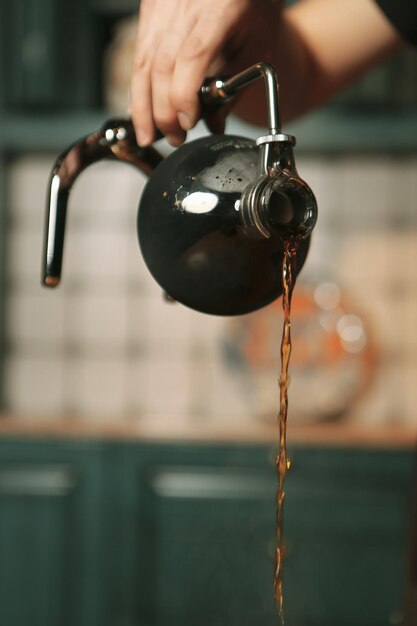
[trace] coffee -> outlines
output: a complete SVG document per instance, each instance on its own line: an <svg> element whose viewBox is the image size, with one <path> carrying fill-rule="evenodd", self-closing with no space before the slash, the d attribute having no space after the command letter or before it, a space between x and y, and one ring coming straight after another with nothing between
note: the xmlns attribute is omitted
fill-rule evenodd
<svg viewBox="0 0 417 626"><path fill-rule="evenodd" d="M283 536L283 520L285 489L284 491L286 473L290 467L290 461L287 457L286 440L286 435L288 411L288 387L290 381L288 371L292 347L291 340L291 323L290 319L292 295L296 277L296 256L299 240L294 238L284 242L284 256L282 266L282 279L283 289L282 304L284 317L281 347L281 370L279 378L280 399L278 419L279 437L279 450L275 461L277 473L277 485L275 531L276 546L275 551L274 576L274 596L282 625L284 623L283 600L283 569L285 557L285 548Z"/></svg>

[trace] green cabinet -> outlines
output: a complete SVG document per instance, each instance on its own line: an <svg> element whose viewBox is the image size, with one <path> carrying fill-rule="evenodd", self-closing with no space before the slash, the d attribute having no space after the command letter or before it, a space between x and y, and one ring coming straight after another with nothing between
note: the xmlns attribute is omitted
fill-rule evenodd
<svg viewBox="0 0 417 626"><path fill-rule="evenodd" d="M136 513L137 562L135 592L135 613L153 626L191 624L206 626L248 626L275 622L277 618L272 592L274 538L275 474L273 450L263 447L242 448L194 446L176 450L153 449L151 456L132 457L128 463L130 477L136 476L136 492L141 494ZM411 455L397 452L342 449L338 450L295 447L291 450L293 465L288 477L286 493L285 528L287 555L285 570L285 612L287 624L323 626L344 625L379 626L392 623L401 610L407 566L405 556L409 519L409 495L412 461Z"/></svg>
<svg viewBox="0 0 417 626"><path fill-rule="evenodd" d="M272 568L275 486L274 469L268 461L269 455L265 449L252 449L240 450L221 446L214 449L193 446L169 455L161 450L160 459L152 458L137 474L142 490L141 509L137 517L138 557L141 566L137 571L139 592L135 605L144 612L145 623L161 626L168 623L177 625L186 624L242 626L258 624L260 615L265 614L274 619L275 611L272 593Z"/></svg>
<svg viewBox="0 0 417 626"><path fill-rule="evenodd" d="M86 111L102 106L102 75L103 53L118 19L138 11L138 2L134 0L119 2L73 0L69 2L60 2L56 0L0 0L0 106L10 114L34 114L80 110Z"/></svg>
<svg viewBox="0 0 417 626"><path fill-rule="evenodd" d="M16 626L90 626L104 623L101 593L104 552L101 532L103 521L101 512L102 494L100 447L82 444L10 442L2 440L0 450L0 623Z"/></svg>
<svg viewBox="0 0 417 626"><path fill-rule="evenodd" d="M274 452L269 445L254 445L23 440L0 439L0 623L22 626L180 626L257 626L278 621L272 593L275 490ZM366 626L391 625L402 607L407 566L406 557L410 519L410 489L413 461L412 451L335 449L295 446L290 450L293 463L287 482L285 528L287 552L284 595L286 622L294 626L347 626L356 623Z"/></svg>
<svg viewBox="0 0 417 626"><path fill-rule="evenodd" d="M311 450L297 450L287 490L286 511L287 540L289 551L286 570L287 610L289 624L298 624L350 626L355 623L364 626L379 626L396 623L402 610L408 565L407 549L410 544L410 486L413 462L411 453L369 450Z"/></svg>
<svg viewBox="0 0 417 626"><path fill-rule="evenodd" d="M97 103L96 92L96 82L93 78L97 61L97 42L91 15L84 2L77 0L70 3L57 2L53 0L15 0L11 3L6 0L0 0L0 77L2 85L0 105L8 112L48 111L65 108L72 108L93 106Z"/></svg>

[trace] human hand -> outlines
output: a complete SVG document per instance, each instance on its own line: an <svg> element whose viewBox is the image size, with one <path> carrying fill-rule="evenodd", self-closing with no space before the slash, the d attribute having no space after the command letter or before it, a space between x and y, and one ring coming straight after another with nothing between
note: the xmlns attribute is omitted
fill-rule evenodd
<svg viewBox="0 0 417 626"><path fill-rule="evenodd" d="M201 113L198 93L206 75L231 75L260 61L272 61L272 51L277 35L277 26L281 9L281 0L141 0L137 39L132 69L131 92L131 114L139 145L144 146L154 142L157 127L172 145L178 145L184 141L187 131L196 125ZM218 130L222 123L218 112L208 123L213 130Z"/></svg>

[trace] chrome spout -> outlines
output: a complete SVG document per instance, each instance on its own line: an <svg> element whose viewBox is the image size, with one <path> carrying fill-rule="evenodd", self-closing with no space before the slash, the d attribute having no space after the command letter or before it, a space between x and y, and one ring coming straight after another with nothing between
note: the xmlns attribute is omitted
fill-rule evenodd
<svg viewBox="0 0 417 626"><path fill-rule="evenodd" d="M241 198L240 206L243 223L251 234L256 237L270 238L274 232L279 234L285 239L297 237L306 238L310 236L317 219L317 203L312 191L305 181L301 179L296 168L292 149L295 143L295 138L288 135L277 134L272 136L258 138L257 143L259 148L258 165L258 178L246 187Z"/></svg>
<svg viewBox="0 0 417 626"><path fill-rule="evenodd" d="M202 87L201 95L203 104L214 106L227 102L242 88L260 78L264 78L268 119L268 133L258 138L256 142L259 148L258 169L258 178L246 187L240 200L240 209L243 223L250 234L256 237L268 238L278 231L284 237L309 237L317 219L317 206L313 193L306 183L298 176L291 147L295 146L295 137L282 133L280 116L277 78L274 68L267 63L258 63L236 75L225 79L208 79Z"/></svg>

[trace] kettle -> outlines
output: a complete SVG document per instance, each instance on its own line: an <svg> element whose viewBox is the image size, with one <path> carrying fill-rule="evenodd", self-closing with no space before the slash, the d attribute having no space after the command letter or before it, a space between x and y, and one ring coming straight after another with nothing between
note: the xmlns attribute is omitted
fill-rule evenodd
<svg viewBox="0 0 417 626"><path fill-rule="evenodd" d="M75 143L58 158L52 170L48 192L42 282L47 288L59 285L61 275L67 205L71 187L80 173L89 165L101 159L114 159L128 162L150 176L140 199L137 221L139 246L149 271L170 298L200 312L225 316L245 314L267 305L282 294L282 261L286 242L292 241L296 250L296 272L303 266L308 250L311 233L317 219L317 206L313 192L297 173L293 155L294 137L280 132L277 79L273 67L265 63L259 63L228 79L206 79L200 93L204 113L231 99L239 89L261 77L265 81L269 130L255 141L243 137L231 135L210 135L185 143L164 159L153 146L142 148L137 145L131 119L111 119L101 129Z"/></svg>

